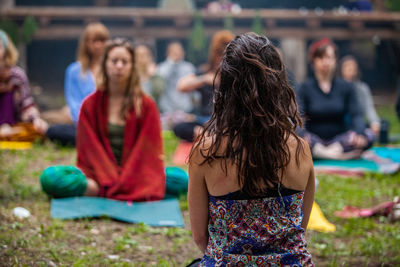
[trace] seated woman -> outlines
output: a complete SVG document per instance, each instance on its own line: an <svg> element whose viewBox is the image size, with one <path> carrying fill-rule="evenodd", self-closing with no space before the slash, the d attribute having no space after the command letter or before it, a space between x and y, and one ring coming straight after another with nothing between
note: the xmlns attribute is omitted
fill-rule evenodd
<svg viewBox="0 0 400 267"><path fill-rule="evenodd" d="M56 166L47 168L41 176L42 189L52 197L85 196L98 196L120 200L139 201L159 200L164 198L166 186L163 158L163 150L159 114L154 101L142 91L136 66L134 50L130 43L122 39L117 39L106 45L104 57L101 63L102 68L100 74L101 80L97 91L84 100L80 113L77 129L77 167L69 166ZM177 191L185 191L187 187L187 178L179 174L173 177L173 186L182 185Z"/></svg>
<svg viewBox="0 0 400 267"><path fill-rule="evenodd" d="M135 50L137 62L136 63L139 75L142 88L145 93L153 97L153 98L159 107L159 102L164 90L165 86L165 80L161 76L157 74L157 67L153 60L153 57L150 48L145 45L141 44L141 45L136 46Z"/></svg>
<svg viewBox="0 0 400 267"><path fill-rule="evenodd" d="M285 68L277 51L267 38L250 33L236 37L227 47L220 68L220 85L214 88L214 110L210 119L192 150L189 162L189 189L188 198L191 227L194 240L204 255L199 266L313 266L311 256L307 249L304 235L308 222L314 197L314 176L312 158L307 143L295 134L296 127L301 125L293 90L288 84Z"/></svg>
<svg viewBox="0 0 400 267"><path fill-rule="evenodd" d="M28 79L23 69L16 66L18 58L18 53L12 41L4 31L0 30L0 140L21 141L32 141L39 137L43 137L49 125L40 117L39 111L35 105L31 92Z"/></svg>
<svg viewBox="0 0 400 267"><path fill-rule="evenodd" d="M373 131L374 135L378 137L380 133L381 123L380 119L375 109L374 105L373 100L369 86L364 82L360 80L360 76L361 76L356 58L352 56L348 55L340 59L340 74L343 79L353 84L356 91L357 98L361 107L363 115L369 128Z"/></svg>
<svg viewBox="0 0 400 267"><path fill-rule="evenodd" d="M65 90L65 97L73 124L58 124L52 125L46 133L47 137L53 141L59 142L62 145L75 145L76 141L76 126L78 119L79 113L83 100L89 95L95 91L96 87L96 79L99 75L100 69L100 64L102 59L106 41L109 39L109 33L107 29L103 24L96 22L87 25L80 39L77 54L77 60L69 65L66 71L65 76L64 88Z"/></svg>
<svg viewBox="0 0 400 267"><path fill-rule="evenodd" d="M314 76L308 79L297 87L297 96L298 102L302 115L305 120L305 128L299 130L299 134L306 139L310 146L314 157L319 158L337 159L342 160L360 157L363 151L370 147L374 140L374 136L371 130L366 129L363 116L354 87L349 83L335 76L337 57L336 45L328 39L326 38L312 44L309 49L309 58L314 72Z"/></svg>
<svg viewBox="0 0 400 267"><path fill-rule="evenodd" d="M220 62L226 46L235 36L230 31L224 30L215 33L211 41L209 56L209 62L204 70L198 70L197 75L193 74L190 74L182 78L178 81L177 88L180 92L190 92L197 91L200 93L201 97L199 110L196 115L187 117L184 122L177 124L173 129L176 136L191 143L202 129L204 124L209 118L212 112L213 105L212 104L212 88L215 74Z"/></svg>

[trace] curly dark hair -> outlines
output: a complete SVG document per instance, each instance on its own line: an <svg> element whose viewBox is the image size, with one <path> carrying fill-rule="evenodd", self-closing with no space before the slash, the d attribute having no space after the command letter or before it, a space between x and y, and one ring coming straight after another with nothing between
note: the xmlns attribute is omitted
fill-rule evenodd
<svg viewBox="0 0 400 267"><path fill-rule="evenodd" d="M214 108L212 115L204 130L197 140L191 152L190 162L195 150L199 149L204 159L200 164L210 163L217 158L222 158L221 166L227 174L227 160L233 162L238 168L238 182L243 192L253 196L262 195L267 188L281 184L280 178L290 161L290 154L288 142L289 137L293 135L298 144L296 151L296 163L299 164L299 153L304 150L301 142L295 131L298 126L303 126L299 115L294 92L287 81L285 67L279 54L268 38L254 33L247 33L237 37L228 44L214 80ZM215 79L220 79L219 83L215 83ZM206 139L211 141L206 144Z"/></svg>

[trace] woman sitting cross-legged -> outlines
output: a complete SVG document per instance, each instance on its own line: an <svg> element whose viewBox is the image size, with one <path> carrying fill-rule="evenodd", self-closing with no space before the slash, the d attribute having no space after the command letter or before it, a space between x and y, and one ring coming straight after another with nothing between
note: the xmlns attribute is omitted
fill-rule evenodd
<svg viewBox="0 0 400 267"><path fill-rule="evenodd" d="M18 53L16 48L9 36L2 30L0 30L0 140L17 141L33 141L38 138L43 138L47 130L48 126L47 122L42 119L32 96L27 76L24 70L16 65L18 58Z"/></svg>
<svg viewBox="0 0 400 267"><path fill-rule="evenodd" d="M306 142L295 134L296 127L301 124L293 90L288 84L285 68L276 49L267 38L250 33L235 37L227 46L219 68L220 82L213 90L214 108L210 120L192 149L189 161L189 189L188 198L191 227L194 240L204 255L199 266L313 266L311 256L307 249L304 233L308 223L314 196L314 175L311 155Z"/></svg>
<svg viewBox="0 0 400 267"><path fill-rule="evenodd" d="M312 44L309 49L309 58L314 71L314 76L308 79L297 87L297 98L302 115L305 120L305 125L304 129L299 130L299 134L309 143L312 153L315 158L322 158L343 160L360 157L363 152L371 146L374 140L374 136L373 132L365 127L363 115L357 96L356 91L351 83L347 82L342 79L335 76L337 61L337 51L336 46L330 39L325 38Z"/></svg>
<svg viewBox="0 0 400 267"><path fill-rule="evenodd" d="M97 90L83 102L77 126L77 167L71 166L55 166L47 168L40 177L43 190L52 197L87 196L98 196L120 200L137 201L159 200L164 198L166 187L166 177L163 160L163 151L159 113L153 100L142 91L138 74L135 65L135 55L134 50L130 43L122 39L116 39L106 46L103 60L101 64L101 82ZM167 175L172 176L167 179L167 189L172 186L172 192L185 192L187 188L187 179L183 170L167 169Z"/></svg>

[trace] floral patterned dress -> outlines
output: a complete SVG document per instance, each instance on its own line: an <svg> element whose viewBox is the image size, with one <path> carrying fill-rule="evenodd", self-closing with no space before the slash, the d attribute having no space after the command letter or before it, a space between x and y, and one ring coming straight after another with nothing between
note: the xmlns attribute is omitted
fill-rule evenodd
<svg viewBox="0 0 400 267"><path fill-rule="evenodd" d="M314 266L310 254L306 248L307 244L304 238L304 231L301 227L302 215L302 207L304 192L295 190L295 193L251 199L233 199L229 197L219 197L209 196L209 222L208 226L209 238L205 254L199 266Z"/></svg>

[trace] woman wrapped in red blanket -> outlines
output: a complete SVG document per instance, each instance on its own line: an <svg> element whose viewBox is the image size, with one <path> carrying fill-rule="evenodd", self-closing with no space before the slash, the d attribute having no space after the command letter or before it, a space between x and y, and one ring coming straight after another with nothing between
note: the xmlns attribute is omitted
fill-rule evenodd
<svg viewBox="0 0 400 267"><path fill-rule="evenodd" d="M139 201L159 200L164 198L166 188L161 131L159 113L153 100L142 91L136 67L134 50L130 43L122 39L116 39L107 45L102 63L102 71L98 89L83 102L79 117L77 131L77 168L73 166L53 166L46 169L41 176L42 189L48 194L55 197L63 197L84 195L89 196L98 196L120 200ZM178 181L181 191L187 191L187 180L186 173L179 173L173 177L176 183L180 176L184 180Z"/></svg>

